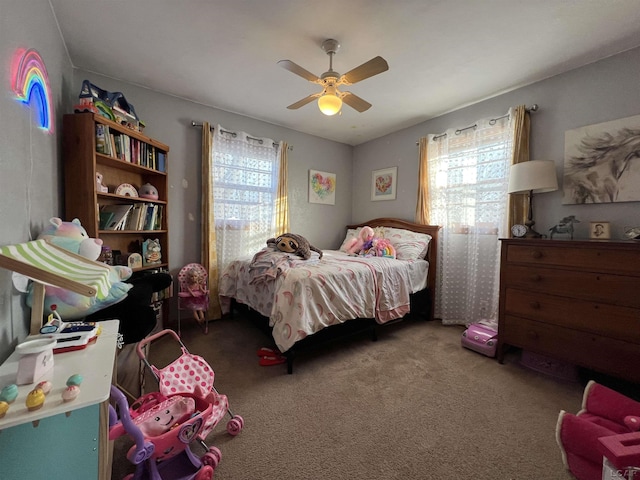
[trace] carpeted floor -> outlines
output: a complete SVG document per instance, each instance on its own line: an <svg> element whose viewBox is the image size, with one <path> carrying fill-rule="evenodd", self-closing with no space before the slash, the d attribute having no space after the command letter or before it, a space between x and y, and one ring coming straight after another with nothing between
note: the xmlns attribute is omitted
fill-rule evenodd
<svg viewBox="0 0 640 480"><path fill-rule="evenodd" d="M416 480L472 478L476 480L567 480L572 478L563 467L555 438L555 425L560 409L575 412L580 408L583 384L561 381L520 366L516 352L508 355L504 365L460 346L461 327L442 326L439 322L411 320L380 328L377 343L361 335L297 356L293 375L286 375L286 365L260 367L255 351L261 346L273 346L268 337L244 317L212 322L207 336L193 323L183 328L183 340L190 352L203 356L216 372L215 387L229 398L231 411L245 418L245 429L235 438L225 433L226 417L209 436L206 442L221 449L223 458L215 473L215 480L291 479ZM152 364L162 367L180 355L176 342L167 337L153 343L149 357ZM120 479L133 469L124 456L130 441L124 436L115 442L113 479ZM199 456L205 451L197 443L190 446ZM153 380L147 381L147 389L156 390Z"/></svg>

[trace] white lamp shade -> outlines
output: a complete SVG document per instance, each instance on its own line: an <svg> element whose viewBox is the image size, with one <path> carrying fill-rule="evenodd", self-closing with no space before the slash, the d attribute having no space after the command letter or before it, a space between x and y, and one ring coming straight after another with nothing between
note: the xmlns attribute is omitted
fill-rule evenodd
<svg viewBox="0 0 640 480"><path fill-rule="evenodd" d="M318 100L318 106L322 113L329 116L334 115L339 112L342 106L342 99L334 94L323 94Z"/></svg>
<svg viewBox="0 0 640 480"><path fill-rule="evenodd" d="M508 193L527 193L532 190L535 193L542 193L558 190L558 185L555 166L555 162L548 160L533 160L512 165L510 169L508 188Z"/></svg>

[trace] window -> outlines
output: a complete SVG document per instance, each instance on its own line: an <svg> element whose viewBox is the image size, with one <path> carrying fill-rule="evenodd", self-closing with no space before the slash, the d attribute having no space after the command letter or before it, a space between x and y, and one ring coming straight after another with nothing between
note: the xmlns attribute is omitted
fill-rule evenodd
<svg viewBox="0 0 640 480"><path fill-rule="evenodd" d="M510 120L511 115L506 115L498 119L478 121L473 127L455 131L451 130L442 135L429 136L428 147L429 199L431 210L431 223L443 226L440 238L438 288L436 302L436 315L446 324L466 324L483 319L497 318L499 289L500 246L498 238L506 224L508 175L511 158L513 130Z"/></svg>
<svg viewBox="0 0 640 480"><path fill-rule="evenodd" d="M275 211L278 177L278 150L271 139L258 139L250 136L243 132L230 132L217 128L213 144L213 206L216 234L216 243L219 265L222 269L233 259L252 255L265 246L268 238L275 236Z"/></svg>

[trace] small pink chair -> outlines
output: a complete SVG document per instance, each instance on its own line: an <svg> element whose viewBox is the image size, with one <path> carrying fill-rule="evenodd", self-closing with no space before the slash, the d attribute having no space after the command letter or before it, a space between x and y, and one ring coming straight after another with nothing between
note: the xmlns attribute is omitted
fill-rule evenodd
<svg viewBox="0 0 640 480"><path fill-rule="evenodd" d="M590 381L585 388L581 410L575 415L564 411L560 412L556 428L556 439L561 451L563 461L568 470L579 480L602 480L603 456L620 471L631 471L640 466L640 403L600 384Z"/></svg>

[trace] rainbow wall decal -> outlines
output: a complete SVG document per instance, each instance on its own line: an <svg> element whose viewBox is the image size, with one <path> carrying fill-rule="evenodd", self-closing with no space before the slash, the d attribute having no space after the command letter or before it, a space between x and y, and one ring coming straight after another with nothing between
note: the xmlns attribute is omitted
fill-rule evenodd
<svg viewBox="0 0 640 480"><path fill-rule="evenodd" d="M54 129L52 98L47 71L42 59L36 50L32 49L18 49L14 55L11 74L12 82L12 88L20 101L30 106L38 114L38 126L49 133L52 133Z"/></svg>

